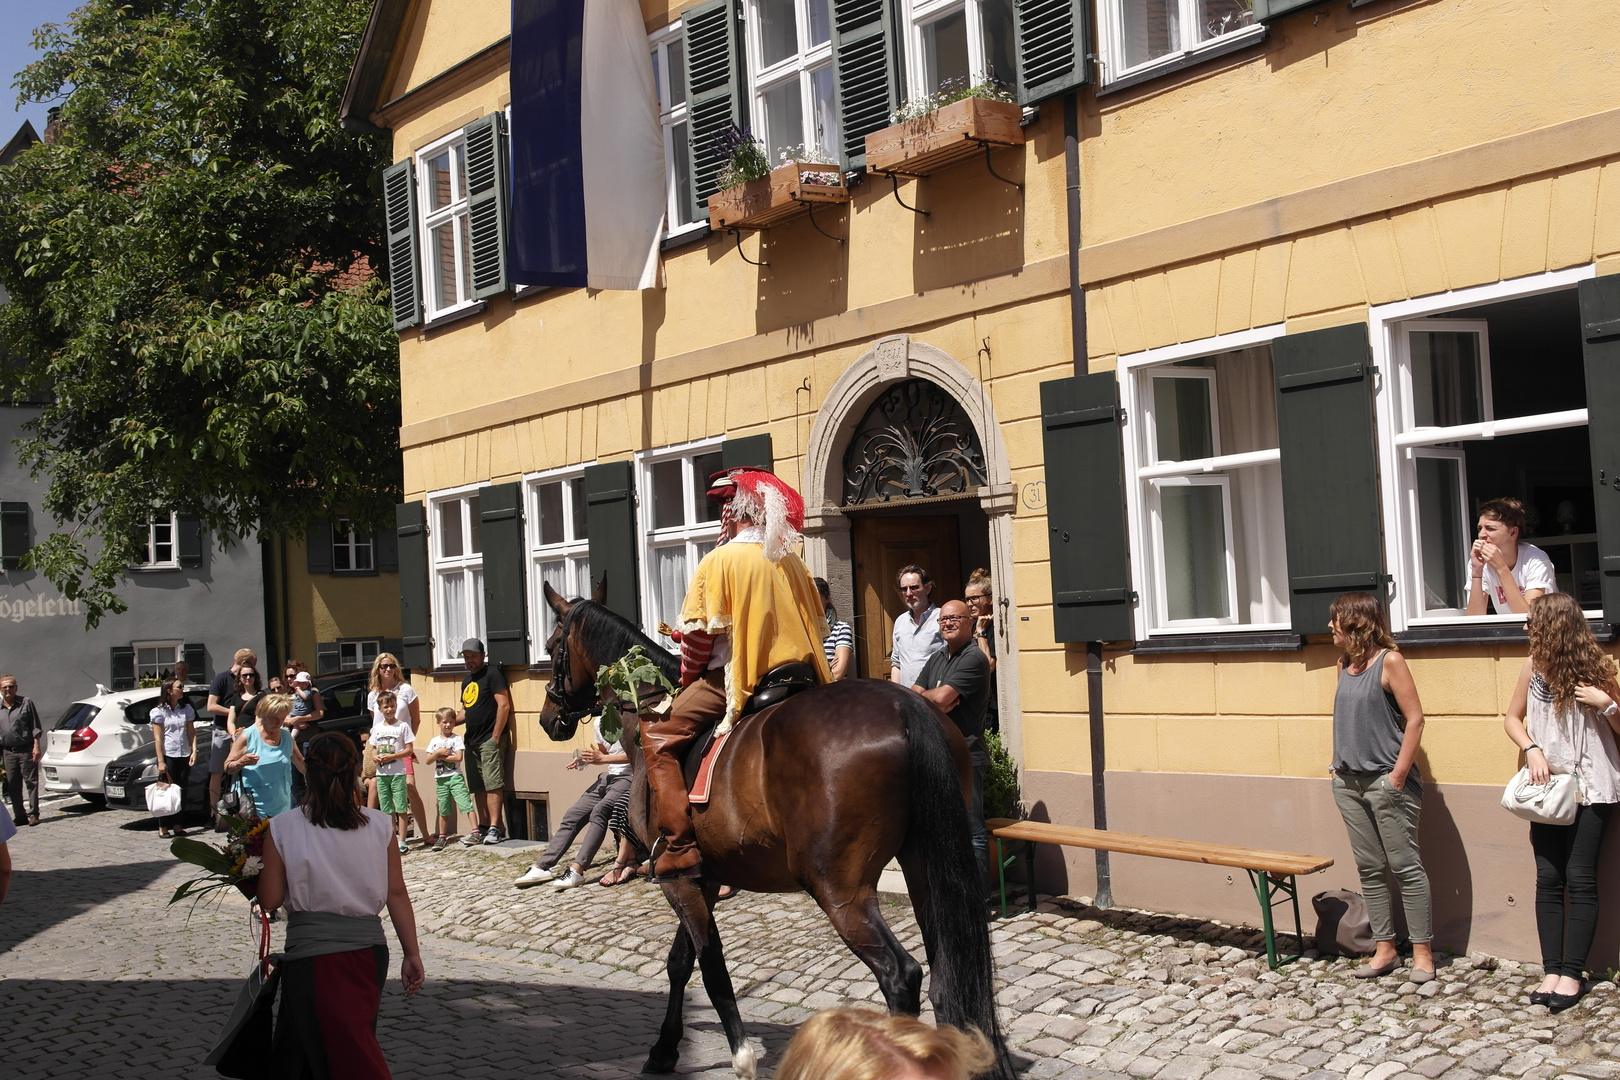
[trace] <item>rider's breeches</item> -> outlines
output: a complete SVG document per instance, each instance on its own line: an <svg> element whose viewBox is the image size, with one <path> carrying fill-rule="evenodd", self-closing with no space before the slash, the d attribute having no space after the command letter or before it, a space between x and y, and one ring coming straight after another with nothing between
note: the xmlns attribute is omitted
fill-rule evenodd
<svg viewBox="0 0 1620 1080"><path fill-rule="evenodd" d="M684 752L698 735L723 719L726 708L724 669L709 669L679 694L667 716L642 721L642 745L646 758L647 771L655 803L658 828L665 841L670 864L680 866L696 862L695 843L682 767Z"/></svg>

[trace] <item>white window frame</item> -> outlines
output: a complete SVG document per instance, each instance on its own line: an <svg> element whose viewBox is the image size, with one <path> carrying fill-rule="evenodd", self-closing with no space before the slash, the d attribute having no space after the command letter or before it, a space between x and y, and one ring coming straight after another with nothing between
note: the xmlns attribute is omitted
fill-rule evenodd
<svg viewBox="0 0 1620 1080"><path fill-rule="evenodd" d="M162 662L157 663L158 670L153 672L150 677L162 678L162 669L166 667L172 672L174 666L183 659L183 641L142 641L132 642L135 685L139 686L142 679L149 676L143 676L140 655L141 649L168 649L172 651L172 657L166 663Z"/></svg>
<svg viewBox="0 0 1620 1080"><path fill-rule="evenodd" d="M573 501L568 492L568 485L582 478L588 463L524 475L523 482L529 599L529 632L536 662L551 659L545 649L554 616L544 598L541 563L564 561L566 581L577 581L582 568L589 572L589 539L580 535L580 523L575 520ZM541 544L539 491L542 486L559 482L564 485L564 539L561 543ZM573 590L566 590L564 596L573 596Z"/></svg>
<svg viewBox="0 0 1620 1080"><path fill-rule="evenodd" d="M445 596L444 579L459 572L465 583L467 608L464 612L468 636L484 639L486 629L482 586L483 556L481 548L476 554L465 549L461 556L445 556L442 550L442 534L439 526L441 505L457 500L461 503L464 548L471 547L470 497L479 494L480 485L472 484L430 493L427 500L429 537L431 604L435 661L442 664L452 664L461 661L460 640L451 640L445 620L448 603Z"/></svg>
<svg viewBox="0 0 1620 1080"><path fill-rule="evenodd" d="M1465 452L1457 448L1426 446L1410 449L1412 482L1405 492L1409 517L1413 530L1412 545L1415 556L1414 563L1415 576L1409 580L1413 583L1408 590L1414 598L1427 595L1422 559L1423 543L1421 519L1416 480L1416 460L1424 458L1456 461L1458 470L1460 511L1465 535L1474 527L1468 504L1467 460ZM1444 616L1424 616L1428 618L1444 617L1453 619L1465 617L1467 581L1464 581L1464 608L1449 612L1439 609L1424 609L1428 611L1441 610Z"/></svg>
<svg viewBox="0 0 1620 1080"><path fill-rule="evenodd" d="M357 531L348 519L339 519L332 528L332 564L334 573L368 573L376 571L374 533ZM337 551L347 550L349 566L341 569L337 566ZM362 550L367 564L359 567L358 562Z"/></svg>
<svg viewBox="0 0 1620 1080"><path fill-rule="evenodd" d="M1204 629L1248 625L1239 622L1237 611L1238 600L1231 501L1230 478L1224 475L1177 475L1145 481L1152 532L1155 574L1151 591L1154 599L1157 626L1166 630ZM1225 556L1225 574L1229 614L1225 617L1171 620L1168 610L1168 590L1162 586L1167 577L1166 556L1162 521L1161 494L1163 487L1217 486L1222 492Z"/></svg>
<svg viewBox="0 0 1620 1080"><path fill-rule="evenodd" d="M1205 476L1229 469L1281 461L1280 448L1225 455L1219 453L1218 413L1211 400L1216 457L1178 462L1157 462L1151 398L1152 370L1176 363L1271 343L1287 331L1283 322L1118 357L1117 369L1122 403L1126 403L1121 435L1128 523L1127 533L1134 566L1150 568L1150 573L1137 573L1136 587L1144 600L1133 607L1136 640L1205 634L1216 628L1224 632L1247 633L1290 631L1291 622L1260 623L1240 621L1237 601L1232 513L1228 487L1225 518L1230 608L1229 619L1167 622L1168 601L1163 589L1163 557L1154 484L1170 478ZM1198 369L1184 369L1187 376L1200 377Z"/></svg>
<svg viewBox="0 0 1620 1080"><path fill-rule="evenodd" d="M906 29L906 82L909 98L925 97L932 92L928 89L924 31L928 25L957 12L965 12L965 20L970 84L979 85L990 77L986 52L981 0L907 0L904 9L904 25ZM1003 89L1016 92L1016 86L1003 84Z"/></svg>
<svg viewBox="0 0 1620 1080"><path fill-rule="evenodd" d="M656 550L677 544L685 544L689 580L701 557L719 539L720 521L697 523L691 521L694 496L702 497L708 477L695 477L692 462L695 457L718 451L724 443L723 436L637 453L635 463L641 533L640 569L643 625L649 635L673 648L673 643L658 637L657 585L654 555ZM659 529L654 527L653 466L672 459L683 459L683 525Z"/></svg>
<svg viewBox="0 0 1620 1080"><path fill-rule="evenodd" d="M1102 69L1101 83L1105 86L1114 81L1181 60L1215 48L1236 47L1231 43L1246 38L1257 38L1266 32L1264 24L1257 22L1211 37L1192 46L1172 51L1134 66L1127 66L1124 43L1123 0L1097 0L1099 48L1099 62ZM1197 0L1180 0L1180 33L1182 42L1188 41L1197 30Z"/></svg>
<svg viewBox="0 0 1620 1080"><path fill-rule="evenodd" d="M1377 378L1375 385L1376 425L1386 543L1386 561L1394 576L1390 608L1391 630L1523 623L1525 615L1507 614L1425 616L1413 605L1421 602L1421 545L1418 533L1415 468L1411 451L1427 446L1528 432L1588 425L1586 408L1444 428L1410 428L1410 369L1403 326L1417 320L1444 320L1447 313L1495 302L1574 288L1580 281L1595 277L1595 264L1581 266L1374 306L1369 309L1370 341ZM1596 617L1602 613L1588 608L1588 615ZM1488 353L1482 352L1482 363L1488 363Z"/></svg>
<svg viewBox="0 0 1620 1080"><path fill-rule="evenodd" d="M763 22L758 10L758 0L747 0L745 6L745 47L747 59L748 82L754 133L765 146L766 155L773 166L778 164L774 135L768 129L765 96L791 81L797 81L800 90L802 144L806 149L816 145L830 156L834 165L841 160L841 130L834 131L828 139L817 137L813 76L824 70L831 71L833 63L831 21L828 41L811 45L808 0L794 0L798 35L798 51L768 67L764 64L760 31ZM834 123L841 124L842 118L837 116L836 85L833 105ZM830 21L833 17L832 0L828 0Z"/></svg>
<svg viewBox="0 0 1620 1080"><path fill-rule="evenodd" d="M147 523L147 537L144 560L134 564L134 569L147 570L163 570L180 568L178 512L170 511L165 523L160 515L154 515L153 519ZM169 535L170 558L166 560L156 559L157 535L158 527L167 524Z"/></svg>
<svg viewBox="0 0 1620 1080"><path fill-rule="evenodd" d="M422 299L426 322L476 304L470 281L470 240L468 219L469 203L466 189L465 137L460 129L415 152L420 262L422 281ZM432 230L443 222L457 219L463 241L454 246L457 300L441 307L437 302L437 270L432 242ZM430 209L430 173L425 163L447 149L452 153L452 199L447 206L438 210Z"/></svg>
<svg viewBox="0 0 1620 1080"><path fill-rule="evenodd" d="M708 220L700 215L698 219L685 224L679 224L681 214L687 210L681 199L678 180L675 129L685 123L688 137L688 186L695 185L695 178L690 173L692 152L688 111L688 104L683 100L677 103L673 101L675 85L668 59L669 46L679 43L683 48L683 72L686 64L684 24L678 19L648 36L649 50L653 59L655 88L658 98L665 159L666 197L665 236L671 238L703 230Z"/></svg>
<svg viewBox="0 0 1620 1080"><path fill-rule="evenodd" d="M381 639L343 639L336 642L339 661L338 671L366 670L381 652ZM346 655L346 651L352 651L355 658L352 664ZM369 658L365 655L369 646Z"/></svg>

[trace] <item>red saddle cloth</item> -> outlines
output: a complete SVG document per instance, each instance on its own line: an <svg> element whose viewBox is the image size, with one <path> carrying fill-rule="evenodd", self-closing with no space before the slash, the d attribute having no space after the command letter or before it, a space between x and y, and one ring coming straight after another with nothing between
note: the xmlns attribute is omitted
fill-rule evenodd
<svg viewBox="0 0 1620 1080"><path fill-rule="evenodd" d="M723 734L717 735L710 743L703 755L694 780L689 790L688 799L691 804L706 804L709 799L714 765L731 734L735 731L734 727Z"/></svg>

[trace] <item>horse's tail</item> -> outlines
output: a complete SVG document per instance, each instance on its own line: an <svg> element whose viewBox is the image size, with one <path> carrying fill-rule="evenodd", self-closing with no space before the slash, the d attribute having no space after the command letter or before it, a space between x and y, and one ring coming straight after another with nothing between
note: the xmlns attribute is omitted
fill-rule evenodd
<svg viewBox="0 0 1620 1080"><path fill-rule="evenodd" d="M978 1029L994 1046L998 1060L988 1076L1012 1080L1014 1073L1001 1033L995 1005L991 943L984 913L982 876L972 844L957 765L943 726L932 706L919 696L907 694L899 706L909 739L910 817L906 845L926 872L927 912L922 924L927 933L930 965L930 994L937 1022Z"/></svg>

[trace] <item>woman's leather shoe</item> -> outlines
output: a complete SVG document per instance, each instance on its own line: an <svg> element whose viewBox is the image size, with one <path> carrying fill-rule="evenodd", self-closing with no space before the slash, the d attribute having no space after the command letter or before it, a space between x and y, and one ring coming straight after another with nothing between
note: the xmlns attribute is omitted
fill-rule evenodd
<svg viewBox="0 0 1620 1080"><path fill-rule="evenodd" d="M1409 974L1409 981L1415 984L1424 984L1433 981L1436 976L1434 971L1414 967Z"/></svg>
<svg viewBox="0 0 1620 1080"><path fill-rule="evenodd" d="M1529 1000L1532 1005L1549 1005L1552 996L1550 992L1534 991L1529 994Z"/></svg>
<svg viewBox="0 0 1620 1080"><path fill-rule="evenodd" d="M1584 980L1576 994L1568 995L1553 993L1549 995L1548 1006L1550 1011L1556 1014L1571 1008L1581 1000L1588 987Z"/></svg>
<svg viewBox="0 0 1620 1080"><path fill-rule="evenodd" d="M1351 972L1352 977L1360 979L1370 979L1382 977L1395 970L1400 962L1399 955L1384 965L1378 966L1370 964L1361 967Z"/></svg>

